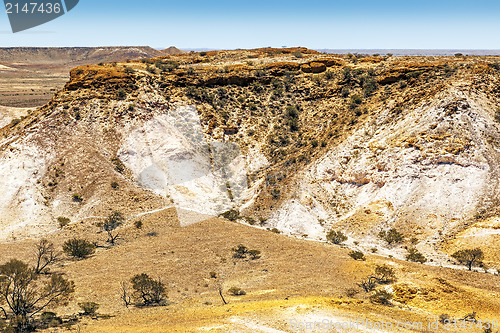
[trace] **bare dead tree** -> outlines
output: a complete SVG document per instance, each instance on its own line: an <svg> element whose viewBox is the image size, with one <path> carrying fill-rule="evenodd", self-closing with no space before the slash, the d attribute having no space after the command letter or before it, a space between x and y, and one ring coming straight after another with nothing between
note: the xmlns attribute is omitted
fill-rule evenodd
<svg viewBox="0 0 500 333"><path fill-rule="evenodd" d="M229 261L223 257L220 257L220 263L217 270L219 273L211 272L209 277L213 279L218 293L222 300L224 305L228 304L223 295L224 287L225 282L229 276L233 273L237 263L236 261Z"/></svg>
<svg viewBox="0 0 500 333"><path fill-rule="evenodd" d="M60 256L60 252L56 251L53 243L43 238L36 246L35 253L36 267L35 265L34 272L36 274L40 274L44 271L46 267L52 264L58 260Z"/></svg>
<svg viewBox="0 0 500 333"><path fill-rule="evenodd" d="M120 297L124 303L127 308L131 303L132 302L130 294L128 290L128 286L127 286L126 282L121 282L120 295Z"/></svg>
<svg viewBox="0 0 500 333"><path fill-rule="evenodd" d="M377 278L372 276L371 276L366 279L361 281L358 285L364 289L366 293L374 290L376 285Z"/></svg>

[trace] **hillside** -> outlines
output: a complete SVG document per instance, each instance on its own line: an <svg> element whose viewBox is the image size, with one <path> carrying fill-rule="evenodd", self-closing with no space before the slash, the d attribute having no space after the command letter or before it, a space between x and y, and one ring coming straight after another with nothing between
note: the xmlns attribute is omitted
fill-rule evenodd
<svg viewBox="0 0 500 333"><path fill-rule="evenodd" d="M16 107L38 107L48 102L54 93L62 88L69 78L69 70L77 66L95 64L107 62L125 61L129 59L136 59L149 58L166 54L150 47L140 46L124 46L122 47L76 47L54 48L24 47L0 48L0 105Z"/></svg>
<svg viewBox="0 0 500 333"><path fill-rule="evenodd" d="M492 318L500 312L496 295L499 289L499 222L498 143L500 139L498 108L499 57L373 57L329 55L301 48L287 49L266 49L219 51L163 56L150 59L82 66L72 69L69 82L47 104L11 122L16 110L12 109L10 118L4 115L0 151L0 232L4 260L15 253L26 258L32 241L47 234L56 245L73 236L103 239L96 226L115 210L127 218L120 243L109 250L101 249L92 258L78 262L66 261L57 268L76 281L78 300L91 299L102 304L102 312L118 316L108 322L88 322L88 332L137 331L139 326L148 332L174 327L171 331L250 331L289 332L288 321L300 314L307 318L356 318L362 314L390 320L432 321L446 309L455 319L477 310L480 318ZM142 269L167 280L172 307L128 310L118 304L116 290L120 283ZM209 287L209 272L222 268L216 263L240 243L262 251L262 258L224 269L237 271L228 278L228 288L236 284L249 292L248 296L232 301L228 308L217 304L217 292ZM346 297L346 292L383 262L397 269L398 283L381 287L395 295L394 308L374 305L367 301L368 293ZM450 255L458 249L481 247L485 254L484 265L468 273ZM324 243L329 230L343 231L349 238L342 247ZM404 234L404 242L388 245L378 234L393 228ZM419 250L428 260L425 265L405 262L409 247ZM373 253L366 261L356 261L347 256L351 250ZM56 217L68 217L72 222L61 229ZM143 231L133 227L138 219L146 225ZM138 312L146 316L151 325L139 318ZM64 311L76 312L74 304ZM221 215L235 222L214 218Z"/></svg>

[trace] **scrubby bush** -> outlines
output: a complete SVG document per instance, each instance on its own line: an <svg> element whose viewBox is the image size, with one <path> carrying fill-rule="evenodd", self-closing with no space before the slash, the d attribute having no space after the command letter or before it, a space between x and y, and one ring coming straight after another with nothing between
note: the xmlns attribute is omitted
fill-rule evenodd
<svg viewBox="0 0 500 333"><path fill-rule="evenodd" d="M363 252L359 251L352 251L348 254L355 260L362 260L362 261L366 260L365 256L364 256Z"/></svg>
<svg viewBox="0 0 500 333"><path fill-rule="evenodd" d="M63 245L63 251L69 256L76 258L82 259L86 258L91 255L95 252L95 245L89 241L84 239L72 238L74 239L67 240Z"/></svg>
<svg viewBox="0 0 500 333"><path fill-rule="evenodd" d="M404 240L404 235L396 230L396 229L392 228L390 230L386 231L380 231L378 235L378 237L384 240L385 241L390 245L400 243Z"/></svg>
<svg viewBox="0 0 500 333"><path fill-rule="evenodd" d="M364 78L363 83L363 92L365 97L368 97L372 95L378 88L378 86L374 78L367 76L369 77Z"/></svg>
<svg viewBox="0 0 500 333"><path fill-rule="evenodd" d="M69 218L65 217L58 217L57 220L58 223L61 228L63 228L69 224L71 222Z"/></svg>
<svg viewBox="0 0 500 333"><path fill-rule="evenodd" d="M396 281L396 277L394 268L391 267L386 265L377 265L375 271L375 276L379 282L380 283L390 283Z"/></svg>
<svg viewBox="0 0 500 333"><path fill-rule="evenodd" d="M96 314L96 312L100 306L98 303L92 302L81 302L83 303L78 303L78 306L84 311L83 315L87 315L91 316Z"/></svg>
<svg viewBox="0 0 500 333"><path fill-rule="evenodd" d="M76 202L80 203L84 200L83 199L80 194L76 193L74 193L72 197L73 201Z"/></svg>
<svg viewBox="0 0 500 333"><path fill-rule="evenodd" d="M255 260L260 258L261 251L257 250L249 250L248 253L250 256L251 260Z"/></svg>
<svg viewBox="0 0 500 333"><path fill-rule="evenodd" d="M33 329L32 322L33 316L47 308L58 304L65 305L74 292L74 282L65 279L61 274L53 274L46 278L43 278L39 275L27 263L13 259L8 262L0 266L0 308L2 311L2 317L6 317L11 319L11 325L16 328L16 332L27 332ZM7 329L6 325L0 325Z"/></svg>
<svg viewBox="0 0 500 333"><path fill-rule="evenodd" d="M407 250L408 252L407 256L406 254L406 259L409 261L422 263L422 264L426 262L427 260L424 255L414 248L410 248Z"/></svg>
<svg viewBox="0 0 500 333"><path fill-rule="evenodd" d="M246 258L246 255L248 251L248 248L245 246L241 244L231 250L235 253L233 253L233 258L242 259L242 258Z"/></svg>
<svg viewBox="0 0 500 333"><path fill-rule="evenodd" d="M250 259L253 260L259 259L260 257L261 252L258 250L250 250L245 246L241 244L236 247L232 249L233 253L233 258L239 259L243 259L247 258L247 255L250 256Z"/></svg>
<svg viewBox="0 0 500 333"><path fill-rule="evenodd" d="M270 231L277 234L281 234L281 231L280 230L276 228L271 228L273 229L269 229Z"/></svg>
<svg viewBox="0 0 500 333"><path fill-rule="evenodd" d="M164 300L166 296L166 290L164 285L160 279L155 280L144 273L134 276L131 280L132 286L136 299L141 302L145 305L154 305L161 304Z"/></svg>
<svg viewBox="0 0 500 333"><path fill-rule="evenodd" d="M232 287L227 291L234 296L239 296L246 295L246 292L240 288L236 287Z"/></svg>
<svg viewBox="0 0 500 333"><path fill-rule="evenodd" d="M137 220L139 221L135 221L134 224L135 228L138 229L142 229L143 223L141 220Z"/></svg>
<svg viewBox="0 0 500 333"><path fill-rule="evenodd" d="M226 219L231 221L235 221L240 218L240 214L238 210L232 209L230 210L225 212L221 214L222 217Z"/></svg>
<svg viewBox="0 0 500 333"><path fill-rule="evenodd" d="M443 312L440 316L439 314L439 322L441 322L443 324L447 323L448 321L449 323L450 317L448 314L444 313Z"/></svg>
<svg viewBox="0 0 500 333"><path fill-rule="evenodd" d="M344 242L349 238L340 231L332 230L326 234L326 239L330 242L338 245Z"/></svg>

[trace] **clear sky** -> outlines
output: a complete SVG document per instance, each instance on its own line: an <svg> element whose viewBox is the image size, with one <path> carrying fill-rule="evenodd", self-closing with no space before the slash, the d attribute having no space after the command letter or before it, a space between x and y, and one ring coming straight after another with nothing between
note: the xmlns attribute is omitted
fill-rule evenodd
<svg viewBox="0 0 500 333"><path fill-rule="evenodd" d="M318 0L286 1L264 0L210 0L144 0L140 1L120 0L80 0L78 6L65 15L53 21L25 32L12 34L5 11L0 12L0 46L90 46L145 45L159 48L174 45L181 48L248 48L266 46L303 46L311 48L347 49L352 48L368 49L372 48L393 49L500 49L500 0L336 0L326 1Z"/></svg>

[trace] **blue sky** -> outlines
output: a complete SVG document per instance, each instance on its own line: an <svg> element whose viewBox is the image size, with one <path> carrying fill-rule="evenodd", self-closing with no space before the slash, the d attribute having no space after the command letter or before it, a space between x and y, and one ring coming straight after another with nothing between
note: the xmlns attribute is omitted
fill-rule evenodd
<svg viewBox="0 0 500 333"><path fill-rule="evenodd" d="M51 22L25 32L12 34L5 11L0 12L0 46L76 46L147 45L160 48L174 45L181 48L248 48L264 46L303 46L314 48L346 49L350 48L437 49L500 49L500 1L484 0L399 0L343 0L323 1L319 0L287 1L240 0L228 1L223 0L201 1L179 0L175 1L147 0L142 1L116 0L81 0L77 7L65 15Z"/></svg>

